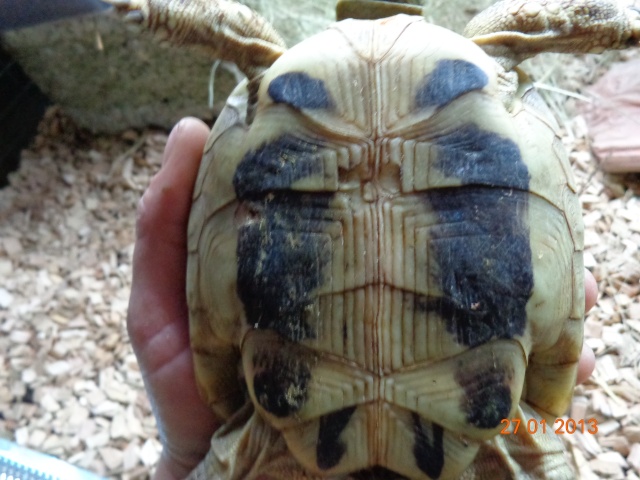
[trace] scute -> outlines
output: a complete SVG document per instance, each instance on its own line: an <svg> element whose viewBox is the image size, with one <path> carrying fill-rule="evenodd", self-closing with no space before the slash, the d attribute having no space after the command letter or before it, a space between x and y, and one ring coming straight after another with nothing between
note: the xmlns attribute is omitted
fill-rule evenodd
<svg viewBox="0 0 640 480"><path fill-rule="evenodd" d="M529 228L525 221L528 214L529 193L521 190L491 189L473 187L469 188L431 192L427 199L437 215L438 224L431 228L430 250L440 273L434 283L442 293L441 297L427 302L426 309L437 313L445 322L447 331L452 334L457 342L470 347L475 347L495 338L510 339L524 335L527 319L526 307L534 287Z"/></svg>
<svg viewBox="0 0 640 480"><path fill-rule="evenodd" d="M245 307L245 322L254 329L271 329L294 342L316 337L316 329L308 316L314 300L313 292L325 281L328 259L331 253L331 244L323 230L324 222L313 217L326 208L325 198L281 198L277 195L269 202L247 201L245 207L251 212L243 218L244 224L239 228L237 249L238 265L238 294Z"/></svg>
<svg viewBox="0 0 640 480"><path fill-rule="evenodd" d="M454 60L445 59L438 61L434 69L425 79L424 84L418 91L416 97L416 105L418 108L431 107L441 107L445 106L458 97L468 92L484 88L488 82L487 74L481 69L473 63L463 60Z"/></svg>
<svg viewBox="0 0 640 480"><path fill-rule="evenodd" d="M415 441L413 452L418 468L430 478L440 478L444 464L443 436L444 430L439 424L431 424L430 432L428 433L428 427L425 427L419 415L413 412L412 417L414 429Z"/></svg>
<svg viewBox="0 0 640 480"><path fill-rule="evenodd" d="M457 130L439 135L434 143L439 147L432 165L442 171L445 176L459 179L462 185L480 185L511 188L522 191L528 191L530 176L526 165L523 160L517 143L494 132L484 130L474 123L466 124L462 123Z"/></svg>
<svg viewBox="0 0 640 480"><path fill-rule="evenodd" d="M303 72L291 72L280 75L269 82L268 93L272 100L276 103L283 103L297 109L328 109L332 107L333 103L329 94L324 84L323 80L313 78Z"/></svg>
<svg viewBox="0 0 640 480"><path fill-rule="evenodd" d="M316 448L317 465L322 470L327 470L337 465L346 451L345 443L340 440L340 436L348 424L351 417L356 410L356 406L351 406L344 409L320 417L319 424L318 438Z"/></svg>
<svg viewBox="0 0 640 480"><path fill-rule="evenodd" d="M291 189L297 181L317 176L322 173L322 158L318 152L321 146L289 134L285 134L280 137L266 142L257 148L246 153L238 166L233 179L233 183L237 197L242 200L249 199L258 195L271 192L277 192Z"/></svg>
<svg viewBox="0 0 640 480"><path fill-rule="evenodd" d="M566 156L556 148L554 124L525 97L529 90L505 102L500 90L501 67L472 42L418 18L401 15L377 22L345 21L285 52L263 76L251 125L232 104L220 116L224 128L215 131L200 172L190 227L189 285L200 287L189 294L193 323L207 322L207 338L195 338L199 383L215 409L233 413L233 404L212 391L229 382L229 369L236 365L216 364L197 355L239 359L239 390L245 386L254 410L245 444L266 439L260 458L266 472L296 465L300 476L281 478L408 479L490 478L484 474L498 465L515 472L533 468L527 462L544 449L554 453L556 438L497 438L502 419L562 413L572 391L582 334L574 326L580 322L582 287L580 253L582 247L578 202ZM211 281L220 287L206 291L201 286ZM547 381L551 371L557 376L553 383Z"/></svg>
<svg viewBox="0 0 640 480"><path fill-rule="evenodd" d="M251 359L253 372L252 387L256 400L265 411L277 417L288 417L298 412L307 399L308 395L308 385L310 378L310 371L304 361L272 351L260 356L255 356Z"/></svg>
<svg viewBox="0 0 640 480"><path fill-rule="evenodd" d="M495 363L491 369L479 369L479 371L458 369L455 373L455 378L465 391L465 397L460 407L466 414L466 419L469 424L481 429L494 429L502 424L502 420L507 419L513 410L511 389L510 387L513 380L513 370L514 366L510 363Z"/></svg>

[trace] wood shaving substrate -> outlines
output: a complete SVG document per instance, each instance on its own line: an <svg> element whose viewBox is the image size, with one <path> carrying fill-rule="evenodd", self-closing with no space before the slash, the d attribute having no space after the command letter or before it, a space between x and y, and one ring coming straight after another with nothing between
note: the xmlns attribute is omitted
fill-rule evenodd
<svg viewBox="0 0 640 480"><path fill-rule="evenodd" d="M167 136L163 131L127 132L117 137L93 137L78 130L54 109L47 115L34 146L24 152L20 170L12 175L10 186L0 192L0 351L4 354L0 378L0 434L30 448L49 453L108 477L125 479L144 478L151 472L161 450L154 421L136 362L127 337L125 322L130 285L136 204L151 176L158 170ZM603 478L637 480L640 476L640 200L630 189L617 196L606 185L588 149L583 119L572 119L572 137L565 138L582 193L585 219L585 263L599 282L600 298L586 320L586 343L597 352L597 366L593 377L578 388L568 417L575 419L597 418L599 433L563 435L581 479Z"/></svg>

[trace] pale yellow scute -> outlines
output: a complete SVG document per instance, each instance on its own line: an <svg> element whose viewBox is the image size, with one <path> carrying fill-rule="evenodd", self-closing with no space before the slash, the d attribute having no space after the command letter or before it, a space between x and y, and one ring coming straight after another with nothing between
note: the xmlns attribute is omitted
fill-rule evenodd
<svg viewBox="0 0 640 480"><path fill-rule="evenodd" d="M237 368L229 368L228 365L237 365L239 361L238 341L242 308L236 293L237 260L234 254L237 241L237 232L224 226L234 221L236 203L232 183L233 174L240 159L235 148L229 149L224 141L238 142L244 131L240 125L244 117L241 98L245 89L241 85L230 98L229 105L221 115L209 138L196 182L188 230L187 284L186 291L189 310L190 334L196 380L203 399L221 418L226 419L236 411L244 395L240 386Z"/></svg>
<svg viewBox="0 0 640 480"><path fill-rule="evenodd" d="M497 90L496 64L479 49L462 37L441 27L429 24L416 17L398 16L378 21L374 36L370 23L352 20L341 22L290 50L266 72L260 86L258 110L266 112L274 103L267 93L271 81L281 75L290 72L292 66L314 78L323 79L331 96L332 107L328 109L306 110L295 114L332 140L369 141L379 136L397 137L406 133L405 127L417 127L416 116L427 119L434 114L433 108L416 112L416 96L426 77L442 58L469 61L487 73L488 85L482 90L489 93ZM438 42L415 42L416 38L439 38Z"/></svg>
<svg viewBox="0 0 640 480"><path fill-rule="evenodd" d="M577 189L567 154L559 139L557 125L551 114L531 85L527 75L519 74L521 83L514 105L513 124L518 132L517 141L530 174L530 189L534 196L529 200L528 219L534 280L533 292L527 305L528 335L532 344L523 399L551 420L564 414L569 404L576 376L578 359L582 348L582 321L584 314L583 224Z"/></svg>
<svg viewBox="0 0 640 480"><path fill-rule="evenodd" d="M440 362L427 365L418 365L409 370L384 377L382 386L384 398L387 402L417 413L423 418L436 422L448 430L475 440L483 440L491 437L501 429L499 425L493 428L481 428L469 423L469 413L464 406L476 395L480 398L485 398L484 402L491 402L493 398L485 393L503 386L509 391L513 409L518 404L525 372L526 360L522 347L515 341L494 341ZM431 379L425 383L424 378Z"/></svg>
<svg viewBox="0 0 640 480"><path fill-rule="evenodd" d="M545 350L556 342L566 320L572 316L574 301L574 276L575 246L571 241L571 231L563 212L539 197L534 196L529 200L528 223L533 227L529 230L534 281L534 287L527 308L527 315L531 336L535 344L534 350ZM584 274L580 273L579 279Z"/></svg>
<svg viewBox="0 0 640 480"><path fill-rule="evenodd" d="M363 470L372 465L384 465L401 475L405 475L414 480L431 480L431 477L420 471L414 458L407 454L414 450L415 440L416 418L410 411L387 404L370 404L355 410L350 420L350 428L345 430L340 437L341 442L345 447L345 453L338 464L324 472L317 468L316 446L318 435L318 426L315 422L300 423L297 427L284 430L283 435L290 450L308 471L311 479L315 473L329 480L346 480L352 478L348 473ZM444 430L442 442L444 455L442 469L438 478L445 480L456 480L462 472L473 459L480 446L478 443L456 433ZM421 420L421 427L427 430L427 436L433 435L433 424ZM373 430L378 431L377 435L370 434ZM285 477L275 477L279 480Z"/></svg>

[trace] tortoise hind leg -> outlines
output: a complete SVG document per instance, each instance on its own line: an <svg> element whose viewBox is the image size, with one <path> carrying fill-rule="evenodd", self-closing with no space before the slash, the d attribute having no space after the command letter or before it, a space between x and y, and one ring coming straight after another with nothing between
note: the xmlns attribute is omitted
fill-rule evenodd
<svg viewBox="0 0 640 480"><path fill-rule="evenodd" d="M567 462L561 437L554 432L553 425L548 425L545 432L542 422L547 420L523 401L510 419L510 433L498 435L492 439L484 442L474 461L464 473L460 476L459 480L517 480L525 478L529 480L574 480L576 475L571 465ZM516 421L520 421L517 433L515 429Z"/></svg>
<svg viewBox="0 0 640 480"><path fill-rule="evenodd" d="M211 441L211 447L204 460L192 471L187 480L323 480L306 472L291 455L281 433L265 422L263 418L256 413L251 403L247 403L230 418L227 423L216 432Z"/></svg>
<svg viewBox="0 0 640 480"><path fill-rule="evenodd" d="M556 428L551 424L559 417L565 414L572 397L577 375L578 363L582 349L583 333L582 319L570 319L565 323L564 328L556 344L548 350L541 352L537 352L531 355L525 381L526 385L525 401L549 421L549 428Z"/></svg>
<svg viewBox="0 0 640 480"><path fill-rule="evenodd" d="M473 18L465 28L465 35L485 50L508 70L528 58L543 52L574 53L599 53L607 49L622 49L638 45L640 41L640 12L634 8L621 5L617 0L503 0L493 5Z"/></svg>

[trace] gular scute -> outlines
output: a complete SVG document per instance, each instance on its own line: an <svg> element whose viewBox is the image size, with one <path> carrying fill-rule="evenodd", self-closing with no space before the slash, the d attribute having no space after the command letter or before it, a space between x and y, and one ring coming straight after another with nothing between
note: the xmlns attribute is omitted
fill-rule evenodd
<svg viewBox="0 0 640 480"><path fill-rule="evenodd" d="M268 361L268 365L259 371L253 378L253 387L256 399L265 410L276 417L283 418L294 414L302 408L308 396L307 388L311 375L309 367L302 361L275 354L273 358ZM259 365L259 360L253 362Z"/></svg>
<svg viewBox="0 0 640 480"><path fill-rule="evenodd" d="M434 423L430 423L430 428L426 426L417 414L412 413L414 432L414 456L418 468L432 479L438 479L442 472L444 465L444 447L443 443L444 429L440 426Z"/></svg>
<svg viewBox="0 0 640 480"><path fill-rule="evenodd" d="M256 218L239 228L237 252L238 266L237 292L244 305L247 322L252 328L273 330L289 340L298 341L315 336L314 330L307 321L311 306L314 301L314 290L323 282L326 263L330 261L331 241L323 232L324 222L317 218L326 210L329 199L319 196L287 194L283 193L267 200L258 200L249 204L255 206Z"/></svg>
<svg viewBox="0 0 640 480"><path fill-rule="evenodd" d="M275 103L283 103L300 110L305 109L329 109L333 107L333 103L330 94L326 88L323 80L314 78L303 72L289 72L278 76L269 83L268 92L269 95Z"/></svg>
<svg viewBox="0 0 640 480"><path fill-rule="evenodd" d="M512 377L509 373L509 367L499 364L482 364L472 371L465 369L460 369L456 375L457 382L464 388L466 396L462 401L461 409L467 413L467 420L470 424L482 429L493 429L500 425L502 420L509 417L512 407L511 391L510 384Z"/></svg>
<svg viewBox="0 0 640 480"><path fill-rule="evenodd" d="M427 299L426 310L438 313L449 331L459 343L473 348L492 339L509 339L524 333L527 319L526 306L533 288L533 270L528 229L526 225L528 194L520 191L492 188L468 187L463 189L445 189L429 193L425 199L435 211L441 221L431 229L430 248L440 273L435 278L443 297Z"/></svg>
<svg viewBox="0 0 640 480"><path fill-rule="evenodd" d="M445 106L457 98L466 93L484 88L488 82L488 75L479 67L469 61L444 59L438 61L433 71L425 78L424 83L417 93L415 102L418 108L434 107L439 108Z"/></svg>
<svg viewBox="0 0 640 480"><path fill-rule="evenodd" d="M346 408L324 416L320 418L319 424L318 439L316 449L318 467L322 470L326 470L331 468L338 464L346 451L346 446L340 439L341 434L347 425L356 408L355 406Z"/></svg>
<svg viewBox="0 0 640 480"><path fill-rule="evenodd" d="M318 146L291 135L286 134L276 139L264 144L260 147L247 153L239 164L234 175L233 182L237 197L241 199L274 191L287 190L296 181L322 172L322 164L318 159Z"/></svg>
<svg viewBox="0 0 640 480"><path fill-rule="evenodd" d="M450 133L439 136L435 142L437 150L434 166L448 177L454 177L460 180L463 185L479 184L489 186L512 188L528 192L530 176L528 169L515 142L496 133L483 130L474 124L466 124Z"/></svg>

